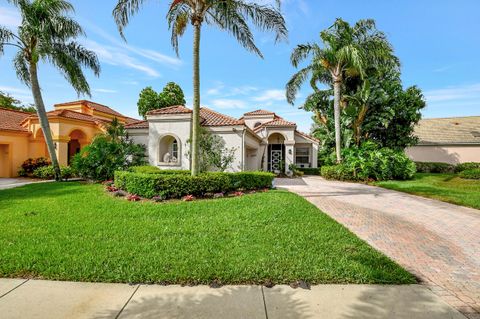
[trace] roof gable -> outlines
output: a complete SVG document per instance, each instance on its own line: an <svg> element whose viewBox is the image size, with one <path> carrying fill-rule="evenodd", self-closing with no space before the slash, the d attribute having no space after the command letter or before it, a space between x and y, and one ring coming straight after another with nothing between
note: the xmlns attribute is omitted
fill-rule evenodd
<svg viewBox="0 0 480 319"><path fill-rule="evenodd" d="M202 119L201 125L204 126L224 126L241 125L245 124L243 120L239 120L229 116L220 113L204 107L203 106L200 110L200 116Z"/></svg>
<svg viewBox="0 0 480 319"><path fill-rule="evenodd" d="M61 109L62 107L66 107L70 106L79 105L85 106L95 111L119 117L125 118L125 116L111 108L111 107L94 102L86 100L79 100L77 101L67 102L53 105L57 109Z"/></svg>

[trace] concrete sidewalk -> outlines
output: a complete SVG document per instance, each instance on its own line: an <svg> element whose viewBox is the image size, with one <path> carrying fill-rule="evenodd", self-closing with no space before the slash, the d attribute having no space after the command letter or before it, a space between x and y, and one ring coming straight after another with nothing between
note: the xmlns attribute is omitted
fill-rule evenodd
<svg viewBox="0 0 480 319"><path fill-rule="evenodd" d="M13 188L22 186L35 183L52 182L50 181L40 180L36 179L26 178L18 177L20 178L0 178L0 190Z"/></svg>
<svg viewBox="0 0 480 319"><path fill-rule="evenodd" d="M227 286L215 289L204 286L185 287L175 286L113 284L45 281L41 280L0 279L0 315L1 319L26 318L90 318L95 319L118 318L161 318L243 318L247 319L262 318L272 319L277 318L324 318L328 319L345 318L392 319L396 318L415 319L441 319L445 318L460 319L465 317L440 299L427 288L419 285L390 286L372 285L324 285L314 286L309 290L292 288L288 286L277 286L270 288L259 286Z"/></svg>

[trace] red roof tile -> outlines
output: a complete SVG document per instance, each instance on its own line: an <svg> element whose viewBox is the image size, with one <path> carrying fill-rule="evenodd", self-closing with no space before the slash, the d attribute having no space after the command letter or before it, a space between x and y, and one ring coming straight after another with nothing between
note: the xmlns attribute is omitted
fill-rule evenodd
<svg viewBox="0 0 480 319"><path fill-rule="evenodd" d="M140 121L130 123L125 125L125 128L130 129L142 129L150 127L148 121L144 120L140 120Z"/></svg>
<svg viewBox="0 0 480 319"><path fill-rule="evenodd" d="M11 131L28 132L27 128L23 127L21 124L26 118L32 115L32 113L8 109L0 107L0 130L7 130Z"/></svg>
<svg viewBox="0 0 480 319"><path fill-rule="evenodd" d="M257 110L245 113L244 116L248 116L261 115L273 115L276 113L266 110L258 109L260 110Z"/></svg>
<svg viewBox="0 0 480 319"><path fill-rule="evenodd" d="M94 110L101 112L119 117L125 117L125 116L109 107L98 103L86 100L78 100L80 101L75 101L57 104L54 105L55 107L68 106L80 104L81 105L86 106Z"/></svg>
<svg viewBox="0 0 480 319"><path fill-rule="evenodd" d="M203 107L200 110L200 116L203 120L201 123L202 126L224 126L239 125L243 125L245 121L235 119L235 118L225 115L207 108Z"/></svg>
<svg viewBox="0 0 480 319"><path fill-rule="evenodd" d="M172 106L154 110L147 112L147 115L169 114L181 114L192 113L192 110L183 106L177 105L179 106Z"/></svg>
<svg viewBox="0 0 480 319"><path fill-rule="evenodd" d="M296 123L284 120L284 119L278 116L275 116L275 119L272 120L264 123L255 128L254 131L257 132L266 127L279 127L292 126L296 126Z"/></svg>

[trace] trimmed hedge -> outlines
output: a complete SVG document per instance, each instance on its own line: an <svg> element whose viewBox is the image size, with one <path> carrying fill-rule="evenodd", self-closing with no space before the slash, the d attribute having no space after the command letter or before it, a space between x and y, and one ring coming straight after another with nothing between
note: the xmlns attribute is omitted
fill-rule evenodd
<svg viewBox="0 0 480 319"><path fill-rule="evenodd" d="M459 174L460 177L464 179L480 179L480 168L476 168L474 169L470 169L462 171Z"/></svg>
<svg viewBox="0 0 480 319"><path fill-rule="evenodd" d="M321 175L321 169L319 168L297 168L298 170L302 172L306 175Z"/></svg>
<svg viewBox="0 0 480 319"><path fill-rule="evenodd" d="M130 168L129 167L129 171L137 173L150 174L190 174L190 170L173 170L165 169L163 170L155 166L152 166L147 165L143 166L134 166Z"/></svg>
<svg viewBox="0 0 480 319"><path fill-rule="evenodd" d="M196 176L192 176L184 173L174 174L163 174L153 173L149 174L124 171L117 171L115 174L115 186L127 192L148 198L156 196L160 196L164 198L180 198L186 195L203 196L208 193L216 193L232 191L242 189L247 190L265 188L270 188L275 175L270 173L260 172L249 172L233 173L213 172L203 173Z"/></svg>
<svg viewBox="0 0 480 319"><path fill-rule="evenodd" d="M420 173L452 173L455 171L456 167L453 165L447 163L435 162L415 162L417 168L417 172Z"/></svg>
<svg viewBox="0 0 480 319"><path fill-rule="evenodd" d="M467 163L462 163L457 165L455 168L455 172L458 173L463 172L461 171L476 169L480 169L480 163L478 162L465 162Z"/></svg>
<svg viewBox="0 0 480 319"><path fill-rule="evenodd" d="M32 175L37 178L44 179L52 179L56 176L55 175L54 169L52 165L48 165L50 166L45 166L39 167L34 170ZM61 173L61 178L64 179L68 179L73 177L76 175L75 170L68 166L65 167L60 167Z"/></svg>

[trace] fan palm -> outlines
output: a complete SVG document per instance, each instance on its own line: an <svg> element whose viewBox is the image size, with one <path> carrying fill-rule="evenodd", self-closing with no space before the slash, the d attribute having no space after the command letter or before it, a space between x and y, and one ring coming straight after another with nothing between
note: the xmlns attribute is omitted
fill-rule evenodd
<svg viewBox="0 0 480 319"><path fill-rule="evenodd" d="M78 37L85 34L78 23L67 15L75 10L69 2L62 0L10 0L10 2L18 8L22 18L21 23L16 33L0 25L0 55L6 46L12 46L18 50L13 60L14 68L19 79L31 89L40 123L55 173L55 180L61 179L60 170L54 146L38 77L38 66L41 61L49 62L57 68L78 94L90 94L90 89L81 67L86 67L92 70L98 77L100 70L99 62L95 53L86 49L73 40Z"/></svg>
<svg viewBox="0 0 480 319"><path fill-rule="evenodd" d="M393 50L383 33L377 30L373 20L361 20L352 26L341 19L337 19L333 25L320 33L320 38L323 45L312 43L298 45L291 54L291 64L297 68L306 58L311 57L310 63L292 76L286 87L286 96L288 101L293 104L295 98L303 83L309 79L312 87L315 91L319 91L317 83L323 83L333 87L334 101L335 145L337 162L341 162L341 128L340 124L342 87L346 78L360 76L362 79L367 68L389 63L396 59L393 55Z"/></svg>
<svg viewBox="0 0 480 319"><path fill-rule="evenodd" d="M193 98L192 141L191 146L192 150L191 167L192 175L196 175L199 171L198 162L199 134L200 82L200 74L199 70L201 29L204 24L212 25L229 32L243 47L263 58L261 51L255 44L253 35L248 24L250 22L263 31L273 31L276 35L276 41L286 39L288 33L284 19L279 10L280 0L277 0L277 7L268 6L242 0L172 0L167 15L168 26L171 31L171 42L173 47L178 55L178 40L184 33L189 23L193 25L193 87L194 91ZM130 17L136 14L145 0L119 0L113 12L113 16L123 38L123 29L128 25Z"/></svg>

